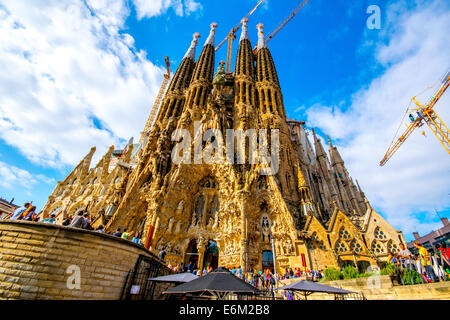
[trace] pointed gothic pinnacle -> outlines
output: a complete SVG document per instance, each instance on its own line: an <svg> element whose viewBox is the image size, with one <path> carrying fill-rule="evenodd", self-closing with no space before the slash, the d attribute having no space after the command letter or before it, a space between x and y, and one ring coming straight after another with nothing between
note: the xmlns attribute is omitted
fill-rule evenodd
<svg viewBox="0 0 450 320"><path fill-rule="evenodd" d="M190 46L188 50L183 58L190 58L195 61L195 55L196 47L198 42L198 38L202 37L201 36L200 33L197 32L193 34L193 39Z"/></svg>
<svg viewBox="0 0 450 320"><path fill-rule="evenodd" d="M313 134L314 142L320 141L319 140L317 137L316 132L315 134L315 129L312 127L311 129Z"/></svg>
<svg viewBox="0 0 450 320"><path fill-rule="evenodd" d="M218 26L218 24L214 22L213 21L210 26L211 29L208 37L204 45L205 46L209 44L210 45L215 46L215 30Z"/></svg>
<svg viewBox="0 0 450 320"><path fill-rule="evenodd" d="M245 39L249 39L248 30L248 25L247 27L248 20L249 19L245 18L241 20L242 24L242 30L240 40L241 41Z"/></svg>
<svg viewBox="0 0 450 320"><path fill-rule="evenodd" d="M327 136L328 144L330 149L333 147L329 137L330 136L326 135Z"/></svg>
<svg viewBox="0 0 450 320"><path fill-rule="evenodd" d="M267 46L265 42L264 30L264 24L260 23L256 25L256 27L258 31L258 42L257 49L259 50L262 48L266 48Z"/></svg>

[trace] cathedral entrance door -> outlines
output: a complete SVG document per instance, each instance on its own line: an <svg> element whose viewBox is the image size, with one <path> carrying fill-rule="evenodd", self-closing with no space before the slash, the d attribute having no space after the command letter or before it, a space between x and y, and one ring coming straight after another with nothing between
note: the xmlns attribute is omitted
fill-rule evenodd
<svg viewBox="0 0 450 320"><path fill-rule="evenodd" d="M198 268L198 263L199 255L197 249L197 243L195 239L191 240L186 250L185 257L184 266L186 267L190 264L188 263L192 263L192 270Z"/></svg>
<svg viewBox="0 0 450 320"><path fill-rule="evenodd" d="M205 254L203 266L203 268L208 268L206 267L211 266L212 270L214 270L218 267L219 249L218 249L216 241L210 240L209 239L208 245L206 249Z"/></svg>
<svg viewBox="0 0 450 320"><path fill-rule="evenodd" d="M272 251L268 250L262 252L262 268L263 272L268 269L272 273L274 273L274 268L273 255Z"/></svg>

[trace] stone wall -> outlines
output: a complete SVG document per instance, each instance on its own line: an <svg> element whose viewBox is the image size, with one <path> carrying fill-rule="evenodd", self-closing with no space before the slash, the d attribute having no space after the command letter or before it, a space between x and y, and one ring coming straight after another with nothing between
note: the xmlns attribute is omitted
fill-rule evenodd
<svg viewBox="0 0 450 320"><path fill-rule="evenodd" d="M127 240L112 236L84 230L42 223L9 221L0 221L0 299L120 299L121 293L128 271L133 269L139 255L153 256L144 248ZM68 289L75 284L74 280L75 271L79 267L80 273L80 288Z"/></svg>
<svg viewBox="0 0 450 320"><path fill-rule="evenodd" d="M432 299L441 300L446 300L450 299L450 281L427 284L409 285L399 285L394 283L389 275L375 277L363 278L344 280L319 282L322 284L340 288L359 293L363 293L368 300L428 300ZM335 295L331 294L315 293L307 297L308 300L333 300ZM301 279L289 279L280 281L280 286L299 281Z"/></svg>

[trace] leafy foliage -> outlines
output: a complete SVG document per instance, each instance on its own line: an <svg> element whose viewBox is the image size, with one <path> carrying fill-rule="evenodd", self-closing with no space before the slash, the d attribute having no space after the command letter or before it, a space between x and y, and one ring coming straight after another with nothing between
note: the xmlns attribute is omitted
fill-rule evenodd
<svg viewBox="0 0 450 320"><path fill-rule="evenodd" d="M342 274L344 279L354 279L359 277L359 271L354 267L350 265L346 265L342 270Z"/></svg>
<svg viewBox="0 0 450 320"><path fill-rule="evenodd" d="M392 275L396 273L396 269L395 269L394 265L390 264L392 263L387 263L389 264L386 264L385 268L382 269L380 273L380 275Z"/></svg>
<svg viewBox="0 0 450 320"><path fill-rule="evenodd" d="M340 280L342 277L341 271L335 268L331 267L330 267L326 269L325 268L324 273L326 280L330 281L335 280Z"/></svg>
<svg viewBox="0 0 450 320"><path fill-rule="evenodd" d="M405 285L418 284L422 283L422 278L420 274L417 271L409 269L404 269L404 271L402 277L403 282Z"/></svg>

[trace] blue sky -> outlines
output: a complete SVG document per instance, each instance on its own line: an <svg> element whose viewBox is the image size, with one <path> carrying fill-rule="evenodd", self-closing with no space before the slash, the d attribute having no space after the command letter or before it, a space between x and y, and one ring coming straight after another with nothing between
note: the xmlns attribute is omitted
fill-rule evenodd
<svg viewBox="0 0 450 320"><path fill-rule="evenodd" d="M255 4L256 0L130 0L40 1L0 1L0 65L6 66L0 77L0 196L9 200L14 197L17 204L32 200L41 209L58 180L62 180L89 150L92 145L97 146L96 162L112 143L120 149L132 135L136 138L143 127L164 73L164 57L168 55L175 71L191 41L193 32L201 32L200 47L206 40L211 22L217 22L216 39L217 45ZM426 138L417 131L384 168L377 166L391 140L410 98L436 82L450 63L450 40L446 30L450 30L450 6L446 0L422 1L336 1L312 0L269 44L278 72L288 117L306 120L309 127L315 126L323 139L327 133L340 150L350 174L359 181L372 205L409 239L415 229L423 234L441 226L433 208L442 216L450 216L450 165L448 156L426 127ZM264 22L266 35L272 32L300 2L292 0L267 0L249 19L249 33L253 46L257 39L256 23ZM367 29L366 22L370 15L366 11L370 5L378 5L381 10L381 29ZM450 122L449 92L441 100L435 109L445 122ZM216 64L226 58L226 45L216 54ZM417 98L426 101L432 94L436 86ZM235 41L233 60L238 48Z"/></svg>

